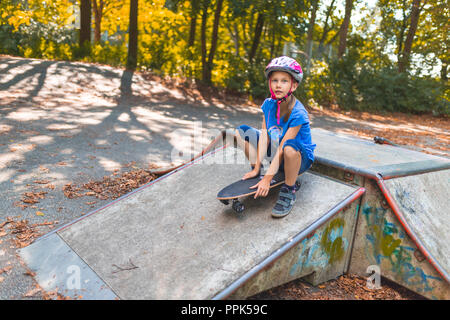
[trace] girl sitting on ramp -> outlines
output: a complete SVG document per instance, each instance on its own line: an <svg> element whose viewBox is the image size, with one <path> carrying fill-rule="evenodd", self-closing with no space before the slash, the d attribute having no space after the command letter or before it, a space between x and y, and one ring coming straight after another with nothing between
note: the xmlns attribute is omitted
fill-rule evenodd
<svg viewBox="0 0 450 320"><path fill-rule="evenodd" d="M269 158L270 165L262 179L255 185L250 188L258 188L254 198L267 196L272 178L281 169L285 174L285 182L281 187L278 199L272 211L272 217L283 217L289 214L296 200L296 181L298 176L310 168L314 160L314 150L317 145L312 143L308 113L302 103L292 94L297 88L302 80L303 74L300 64L295 60L285 55L272 60L265 69L265 74L271 96L264 101L261 108L264 114L262 121L262 130L258 130L247 125L240 125L236 131L236 137L238 144L244 151L252 166L253 170L243 175L243 180L259 176L262 166L261 162L264 157Z"/></svg>

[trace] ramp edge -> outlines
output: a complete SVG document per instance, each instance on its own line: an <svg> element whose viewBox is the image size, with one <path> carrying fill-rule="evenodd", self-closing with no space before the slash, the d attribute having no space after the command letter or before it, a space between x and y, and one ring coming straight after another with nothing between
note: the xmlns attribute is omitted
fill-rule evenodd
<svg viewBox="0 0 450 320"><path fill-rule="evenodd" d="M366 168L362 168L346 164L333 160L318 156L315 157L315 162L327 166L346 171L366 177L374 179L379 176L380 176L385 180L402 177L438 171L450 169L450 161L446 161L446 159L432 160L428 160L409 163L403 163L392 165ZM401 168L402 166L406 166L406 168Z"/></svg>
<svg viewBox="0 0 450 320"><path fill-rule="evenodd" d="M282 256L289 250L298 244L310 234L320 227L345 208L349 206L353 202L361 197L366 192L365 188L360 187L348 197L339 203L320 218L318 219L305 229L296 235L277 250L271 254L224 289L213 297L212 300L221 300L225 299L247 282L275 261Z"/></svg>
<svg viewBox="0 0 450 320"><path fill-rule="evenodd" d="M67 298L75 300L118 300L120 298L109 285L57 234L53 234L40 241L35 242L26 247L22 248L16 251L31 272L35 273L34 278L44 291L49 292L55 290L60 294Z"/></svg>

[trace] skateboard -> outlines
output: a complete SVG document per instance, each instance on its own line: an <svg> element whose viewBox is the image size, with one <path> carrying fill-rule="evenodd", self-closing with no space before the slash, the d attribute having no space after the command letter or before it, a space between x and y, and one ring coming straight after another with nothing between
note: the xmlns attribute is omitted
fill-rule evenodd
<svg viewBox="0 0 450 320"><path fill-rule="evenodd" d="M244 211L245 207L242 202L237 199L241 197L253 195L256 193L257 189L249 189L253 186L259 182L263 178L263 174L258 176L250 179L237 181L227 186L218 192L217 198L222 204L228 205L232 200L232 208L235 212L240 213ZM274 175L270 184L269 193L271 189L284 183L285 179L284 172L279 172ZM300 189L300 182L297 178L296 184L296 190Z"/></svg>
<svg viewBox="0 0 450 320"><path fill-rule="evenodd" d="M399 145L385 138L377 136L374 137L374 142L378 144L386 144L394 146L399 146Z"/></svg>

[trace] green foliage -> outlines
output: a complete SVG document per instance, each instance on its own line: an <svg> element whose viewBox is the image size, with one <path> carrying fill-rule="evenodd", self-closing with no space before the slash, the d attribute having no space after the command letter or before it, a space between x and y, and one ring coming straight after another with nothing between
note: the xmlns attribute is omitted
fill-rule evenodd
<svg viewBox="0 0 450 320"><path fill-rule="evenodd" d="M430 77L417 77L404 73L399 73L395 67L388 67L376 70L363 66L358 65L353 59L346 58L341 60L335 60L330 63L327 74L323 75L322 79L332 84L332 89L326 93L330 94L334 93L334 99L339 106L344 109L348 109L372 111L383 111L413 113L417 114L426 113L432 113L436 115L443 114L449 114L449 105L448 94L445 98L445 86L439 81Z"/></svg>
<svg viewBox="0 0 450 320"><path fill-rule="evenodd" d="M312 33L316 44L322 39L321 45L328 45L326 58L324 52L311 57L311 66L296 94L304 102L308 101L325 106L338 105L343 109L449 114L449 90L446 73L449 62L448 51L448 6L445 0L429 0L423 8L413 48L413 57L410 71L399 75L396 65L396 57L404 39L408 26L411 1L395 1L378 0L374 9L359 9L360 18L357 26L351 26L347 41L347 53L338 61L327 52L335 52L339 41L338 32L344 14L336 9L332 10L326 25L323 17L330 2L320 2L319 10L322 14L318 16ZM248 94L255 99L265 98L268 94L267 82L264 76L264 69L271 58L282 54L285 43L295 43L298 49L306 50L306 36L309 25L311 0L242 0L224 0L219 27L217 47L211 75L213 85ZM129 7L130 0L123 0L120 5L110 5L105 8L101 23L102 40L80 48L78 44L79 31L75 27L77 1L69 0L40 1L35 0L6 0L0 2L0 53L36 58L67 60L81 60L125 67L127 56ZM202 80L202 45L201 40L202 4L208 5L206 27L206 52L209 52L216 0L140 0L138 24L138 68L159 74L180 76ZM194 16L196 24L194 43L189 45L190 27ZM440 79L430 77L430 71L442 63ZM306 65L306 57L299 52L297 59ZM259 38L256 34L258 20L262 26ZM92 18L92 30L95 22Z"/></svg>
<svg viewBox="0 0 450 320"><path fill-rule="evenodd" d="M121 44L110 44L107 42L103 44L96 44L91 47L91 55L87 59L87 61L92 62L97 62L114 66L123 66L126 64L127 50L125 43Z"/></svg>
<svg viewBox="0 0 450 320"><path fill-rule="evenodd" d="M311 101L312 104L317 104L325 106L329 106L336 103L334 86L329 79L329 71L327 63L319 60L312 60L312 67L309 73L305 74L302 83L297 90L297 95L304 98L305 101Z"/></svg>

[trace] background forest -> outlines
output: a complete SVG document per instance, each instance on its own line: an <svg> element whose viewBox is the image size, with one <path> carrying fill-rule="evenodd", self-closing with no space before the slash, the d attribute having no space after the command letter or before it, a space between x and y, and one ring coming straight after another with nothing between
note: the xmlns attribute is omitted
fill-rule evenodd
<svg viewBox="0 0 450 320"><path fill-rule="evenodd" d="M261 99L268 95L263 70L271 58L284 54L295 57L301 64L306 74L298 96L306 104L369 111L388 111L450 115L448 78L449 50L449 3L445 0L268 0L128 0L121 1L105 0L1 0L0 5L0 53L33 58L94 62L183 79L246 94L252 99Z"/></svg>

